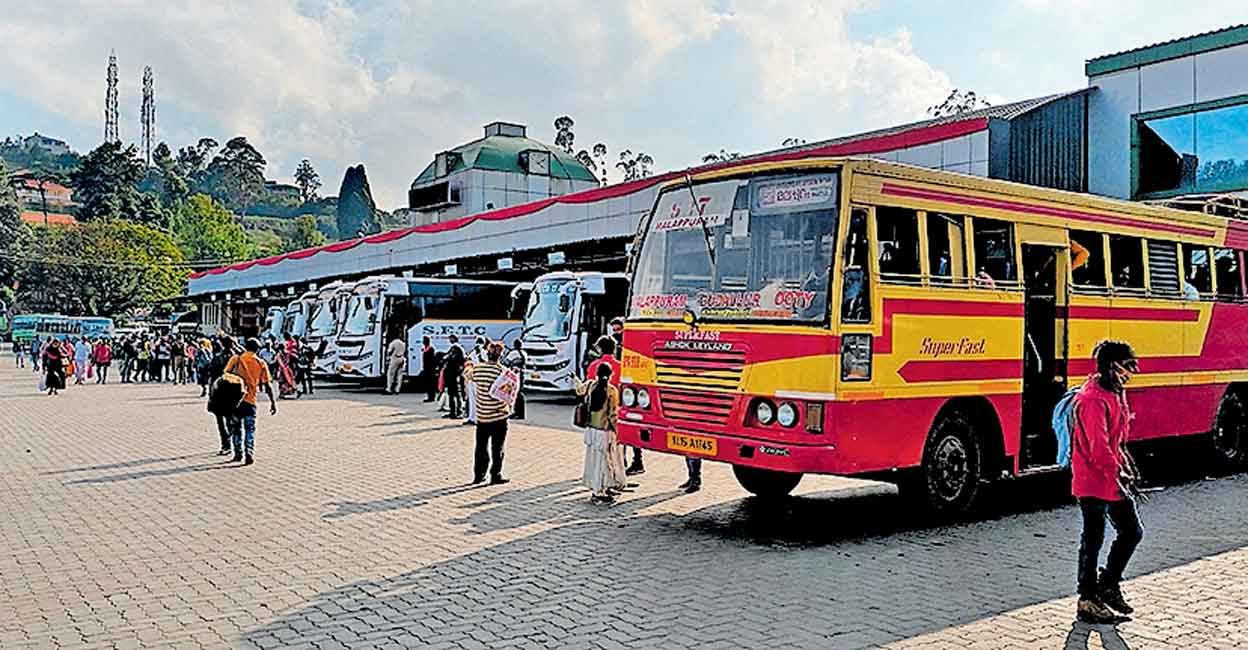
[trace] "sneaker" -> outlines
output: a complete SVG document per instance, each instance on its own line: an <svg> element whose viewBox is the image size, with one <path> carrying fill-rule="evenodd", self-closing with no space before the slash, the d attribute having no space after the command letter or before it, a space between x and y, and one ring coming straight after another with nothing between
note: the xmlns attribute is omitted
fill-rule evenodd
<svg viewBox="0 0 1248 650"><path fill-rule="evenodd" d="M253 456L249 454L249 455L246 456L243 464L246 465L250 465L254 464L254 460Z"/></svg>
<svg viewBox="0 0 1248 650"><path fill-rule="evenodd" d="M224 456L230 454L231 450L227 448L223 448L218 451L216 455L220 456Z"/></svg>
<svg viewBox="0 0 1248 650"><path fill-rule="evenodd" d="M232 462L242 462L244 457L240 454L235 454L232 459Z"/></svg>
<svg viewBox="0 0 1248 650"><path fill-rule="evenodd" d="M1077 604L1077 616L1078 620L1085 623L1100 624L1109 624L1121 622L1123 619L1116 614L1104 604L1096 600L1085 598L1080 598Z"/></svg>
<svg viewBox="0 0 1248 650"><path fill-rule="evenodd" d="M1098 593L1099 598L1102 603L1117 612L1126 615L1132 614L1134 610L1125 600L1119 585L1109 585L1102 583Z"/></svg>
<svg viewBox="0 0 1248 650"><path fill-rule="evenodd" d="M685 494L691 494L700 491L700 483L699 479L694 481L691 481L685 489Z"/></svg>
<svg viewBox="0 0 1248 650"><path fill-rule="evenodd" d="M615 497L609 494L601 496L597 495L592 495L590 500L592 504L600 505L604 505L611 504L615 502Z"/></svg>
<svg viewBox="0 0 1248 650"><path fill-rule="evenodd" d="M630 476L644 474L645 472L644 466L640 464L634 464L629 466L626 470L625 475Z"/></svg>
<svg viewBox="0 0 1248 650"><path fill-rule="evenodd" d="M501 485L509 483L510 479L505 478L501 476L495 476L490 480L490 485Z"/></svg>
<svg viewBox="0 0 1248 650"><path fill-rule="evenodd" d="M687 480L681 484L677 487L677 489L682 490L687 489L692 484L692 480Z"/></svg>
<svg viewBox="0 0 1248 650"><path fill-rule="evenodd" d="M483 483L485 480L485 476L475 476L472 481L472 485L477 485Z"/></svg>

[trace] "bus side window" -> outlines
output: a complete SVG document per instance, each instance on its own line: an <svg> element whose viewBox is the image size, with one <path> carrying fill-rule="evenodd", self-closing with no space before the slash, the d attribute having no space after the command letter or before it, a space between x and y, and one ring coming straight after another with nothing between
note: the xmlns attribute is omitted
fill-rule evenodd
<svg viewBox="0 0 1248 650"><path fill-rule="evenodd" d="M964 242L964 217L933 213L927 213L927 223L928 255L930 274L935 278L958 280L966 277Z"/></svg>
<svg viewBox="0 0 1248 650"><path fill-rule="evenodd" d="M1145 286L1144 275L1143 242L1140 238L1120 235L1109 235L1112 281L1115 289L1143 290Z"/></svg>
<svg viewBox="0 0 1248 650"><path fill-rule="evenodd" d="M976 282L994 289L997 282L1013 282L1017 280L1016 266L1014 256L1013 223L987 218L974 217L972 221L974 239L976 271Z"/></svg>
<svg viewBox="0 0 1248 650"><path fill-rule="evenodd" d="M1206 246L1187 244L1182 244L1186 274L1184 289L1184 294L1186 299L1194 300L1212 293L1212 276L1210 267L1209 250Z"/></svg>
<svg viewBox="0 0 1248 650"><path fill-rule="evenodd" d="M842 323L860 323L869 322L871 318L870 284L867 273L868 265L869 245L867 237L867 214L865 210L857 209L851 214L843 258Z"/></svg>
<svg viewBox="0 0 1248 650"><path fill-rule="evenodd" d="M1105 254L1102 234L1093 232L1072 230L1070 234L1072 267L1071 276L1073 284L1078 287L1106 288L1105 271Z"/></svg>
<svg viewBox="0 0 1248 650"><path fill-rule="evenodd" d="M1237 301L1243 297L1243 290L1241 279L1239 251L1222 248L1214 250L1214 266L1217 279L1217 290L1218 298L1224 300Z"/></svg>
<svg viewBox="0 0 1248 650"><path fill-rule="evenodd" d="M913 210L890 207L876 207L876 225L878 248L878 260L881 279L897 281L917 280L920 273L918 222L917 213Z"/></svg>
<svg viewBox="0 0 1248 650"><path fill-rule="evenodd" d="M1178 264L1177 243L1170 241L1148 240L1149 292L1153 295L1158 295L1174 297L1182 294L1182 288L1179 275Z"/></svg>

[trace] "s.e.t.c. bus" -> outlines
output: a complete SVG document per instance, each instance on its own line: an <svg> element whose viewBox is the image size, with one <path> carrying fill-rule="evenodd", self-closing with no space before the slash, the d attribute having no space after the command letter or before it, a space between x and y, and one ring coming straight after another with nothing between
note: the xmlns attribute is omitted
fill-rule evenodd
<svg viewBox="0 0 1248 650"><path fill-rule="evenodd" d="M744 164L711 171L666 186L641 229L641 243L632 265L632 288L624 341L619 437L624 444L731 463L743 488L760 495L788 494L806 473L864 476L895 481L943 510L968 507L992 479L1058 469L1050 413L1063 392L1093 372L1092 348L1104 338L1124 339L1135 347L1141 371L1126 391L1135 415L1130 441L1189 435L1209 445L1211 463L1240 466L1248 453L1248 347L1243 344L1248 319L1243 272L1248 222L871 160L814 159L791 162Z"/></svg>

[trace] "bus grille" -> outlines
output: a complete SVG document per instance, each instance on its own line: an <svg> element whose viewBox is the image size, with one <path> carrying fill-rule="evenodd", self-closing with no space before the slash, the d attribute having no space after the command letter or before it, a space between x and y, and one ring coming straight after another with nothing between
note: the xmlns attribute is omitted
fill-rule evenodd
<svg viewBox="0 0 1248 650"><path fill-rule="evenodd" d="M655 352L657 382L660 386L685 389L735 391L739 386L745 362L745 352L738 350L718 352L701 351L697 352L660 350Z"/></svg>
<svg viewBox="0 0 1248 650"><path fill-rule="evenodd" d="M732 394L714 393L666 388L660 388L659 397L663 413L666 418L720 426L727 424L735 399Z"/></svg>

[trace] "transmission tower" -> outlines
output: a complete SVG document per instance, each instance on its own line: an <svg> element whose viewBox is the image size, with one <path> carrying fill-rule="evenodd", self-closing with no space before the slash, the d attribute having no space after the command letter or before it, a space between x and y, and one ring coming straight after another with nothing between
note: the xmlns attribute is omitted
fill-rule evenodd
<svg viewBox="0 0 1248 650"><path fill-rule="evenodd" d="M117 88L118 78L115 51L111 51L107 71L107 82L104 138L104 142L120 142L118 127L118 99Z"/></svg>
<svg viewBox="0 0 1248 650"><path fill-rule="evenodd" d="M153 74L150 66L145 66L143 74L142 109L141 113L142 127L142 143L146 165L151 165L152 145L155 135L155 112L153 82Z"/></svg>

